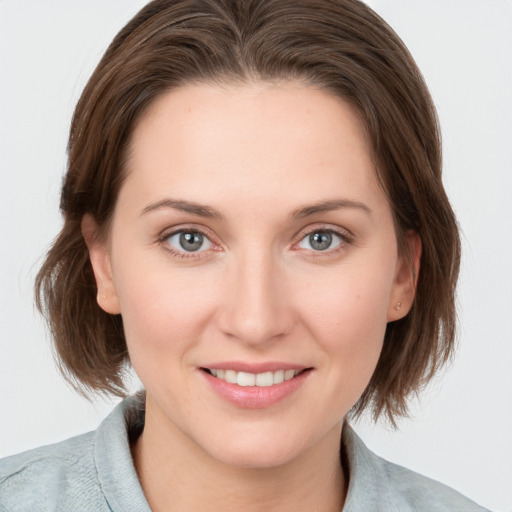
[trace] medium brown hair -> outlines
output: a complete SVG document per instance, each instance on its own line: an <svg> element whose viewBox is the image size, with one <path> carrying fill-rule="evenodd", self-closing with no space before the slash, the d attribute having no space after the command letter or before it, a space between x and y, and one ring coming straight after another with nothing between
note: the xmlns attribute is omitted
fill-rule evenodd
<svg viewBox="0 0 512 512"><path fill-rule="evenodd" d="M391 28L366 5L356 0L155 0L142 9L115 37L86 86L73 115L68 148L69 160L60 201L65 223L36 278L36 303L48 320L63 374L82 392L95 391L124 394L123 373L128 357L121 316L106 314L96 303L97 288L81 230L82 216L90 213L103 231L107 230L125 174L124 161L134 124L157 96L173 88L191 83L294 79L318 86L350 103L359 113L368 132L378 177L392 206L400 255L408 258L405 236L411 229L419 234L423 246L415 301L407 317L388 325L380 358L370 382L352 412L358 414L370 407L375 418L385 412L390 419L407 413L407 397L421 388L451 356L454 344L455 324L454 296L460 257L460 244L456 221L441 182L441 146L436 112L422 76L407 49Z"/></svg>

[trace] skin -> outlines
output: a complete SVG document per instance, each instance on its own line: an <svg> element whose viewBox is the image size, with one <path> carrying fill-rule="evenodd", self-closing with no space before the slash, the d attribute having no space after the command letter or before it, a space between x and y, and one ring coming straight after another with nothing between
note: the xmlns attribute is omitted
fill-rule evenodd
<svg viewBox="0 0 512 512"><path fill-rule="evenodd" d="M97 228L90 216L83 219L83 228L98 286L98 303L106 312L122 315L131 362L147 391L146 427L133 448L134 463L152 510L305 510L340 511L348 485L338 457L343 418L364 391L377 364L387 323L406 316L415 295L411 269L398 255L391 207L377 180L362 122L348 104L324 91L293 82L273 84L257 82L239 86L191 85L170 91L156 100L136 125L131 142L126 178L119 195L107 241L99 241L94 235ZM299 390L271 407L250 410L227 402L208 387L201 369L215 361L286 362L312 368ZM200 251L186 253L173 233L180 230L201 230L207 237ZM318 251L310 244L310 233L334 231L330 248ZM208 211L187 211L158 203L165 200L186 201L207 207ZM420 250L418 236L410 235L417 270Z"/></svg>

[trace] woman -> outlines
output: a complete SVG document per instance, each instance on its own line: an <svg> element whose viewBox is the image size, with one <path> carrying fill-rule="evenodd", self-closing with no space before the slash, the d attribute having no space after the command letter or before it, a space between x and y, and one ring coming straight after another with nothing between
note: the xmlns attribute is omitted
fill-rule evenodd
<svg viewBox="0 0 512 512"><path fill-rule="evenodd" d="M122 371L129 360L145 386L145 395L125 400L96 432L2 461L2 505L8 510L58 508L65 510L197 510L274 508L280 510L483 510L454 491L386 462L369 452L344 420L368 410L393 420L407 412L407 398L432 377L452 353L454 332L454 292L459 260L459 242L455 220L440 180L440 146L434 107L415 64L395 34L368 8L356 1L151 2L115 38L86 87L74 114L69 143L69 166L61 197L65 223L37 278L38 305L48 316L61 362L80 389L123 394Z"/></svg>

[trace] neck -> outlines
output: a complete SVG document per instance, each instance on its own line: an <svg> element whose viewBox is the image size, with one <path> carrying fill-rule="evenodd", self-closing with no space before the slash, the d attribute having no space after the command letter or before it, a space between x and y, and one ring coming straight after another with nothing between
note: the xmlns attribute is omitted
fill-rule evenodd
<svg viewBox="0 0 512 512"><path fill-rule="evenodd" d="M174 510L186 511L207 510L212 512L238 510L250 511L263 509L299 512L304 511L341 512L347 487L340 460L339 452L342 423L338 424L321 439L294 459L278 466L261 468L248 468L232 466L214 459L186 436L174 424L163 424L151 407L147 407L144 431L132 447L133 458L142 487L152 511L159 512Z"/></svg>

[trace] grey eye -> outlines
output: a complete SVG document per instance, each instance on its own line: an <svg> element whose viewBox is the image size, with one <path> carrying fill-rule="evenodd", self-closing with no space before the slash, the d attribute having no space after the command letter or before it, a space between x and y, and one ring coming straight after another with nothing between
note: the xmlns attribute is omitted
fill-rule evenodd
<svg viewBox="0 0 512 512"><path fill-rule="evenodd" d="M320 232L315 232L309 235L309 243L312 249L319 251L323 251L328 249L332 244L333 237L331 233L323 231L318 231Z"/></svg>
<svg viewBox="0 0 512 512"><path fill-rule="evenodd" d="M179 241L180 245L183 249L187 251L194 252L198 250L202 247L204 238L202 234L195 232L184 232L180 234Z"/></svg>
<svg viewBox="0 0 512 512"><path fill-rule="evenodd" d="M175 249L182 252L198 252L209 248L213 245L206 236L199 232L195 231L181 231L175 233L167 238L167 243Z"/></svg>
<svg viewBox="0 0 512 512"><path fill-rule="evenodd" d="M298 244L301 249L305 249L317 252L326 251L330 249L334 249L344 243L344 239L343 236L333 231L319 229L321 230L314 231L305 236Z"/></svg>

